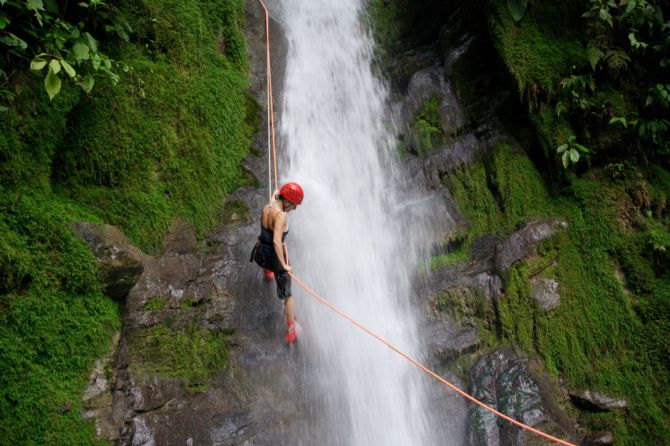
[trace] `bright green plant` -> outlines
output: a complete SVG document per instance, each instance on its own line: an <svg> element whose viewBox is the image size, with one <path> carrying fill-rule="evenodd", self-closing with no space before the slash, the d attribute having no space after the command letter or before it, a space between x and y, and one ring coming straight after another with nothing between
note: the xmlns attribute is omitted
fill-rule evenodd
<svg viewBox="0 0 670 446"><path fill-rule="evenodd" d="M74 7L68 7L67 2L60 6L55 1L31 0L25 1L11 0L0 0L0 42L4 47L8 59L20 66L29 60L31 70L41 72L46 68L44 79L44 87L51 100L60 92L63 78L73 81L89 94L97 78L106 78L115 83L120 79L116 71L118 64L99 49L99 42L94 36L94 29L103 28L106 34L114 35L127 42L129 27L116 20L115 9L98 0L80 2ZM129 67L123 66L124 71L128 71ZM105 23L104 27L100 26L99 22Z"/></svg>
<svg viewBox="0 0 670 446"><path fill-rule="evenodd" d="M562 161L564 168L568 168L570 164L576 164L579 160L581 156L580 154L588 154L589 150L584 146L576 142L576 138L573 134L568 138L567 142L558 146L557 151L558 154L562 154Z"/></svg>

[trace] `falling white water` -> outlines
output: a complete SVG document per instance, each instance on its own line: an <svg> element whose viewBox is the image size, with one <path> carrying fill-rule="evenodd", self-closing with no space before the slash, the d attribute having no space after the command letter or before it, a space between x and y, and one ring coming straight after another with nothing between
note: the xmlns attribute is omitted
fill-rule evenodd
<svg viewBox="0 0 670 446"><path fill-rule="evenodd" d="M420 241L429 239L425 205L406 205L411 199L402 175L392 135L386 87L373 74L371 67L372 43L362 20L363 0L279 0L278 5L289 44L279 128L283 155L280 167L281 181L298 181L305 189L304 205L290 215L289 249L295 273L322 295L373 330L415 357L421 357L415 319L410 304L411 278L419 268ZM425 377L404 359L310 298L293 283L298 320L304 328L299 344L306 400L316 404L303 432L296 433L296 444L349 445L408 445L439 444L431 427Z"/></svg>

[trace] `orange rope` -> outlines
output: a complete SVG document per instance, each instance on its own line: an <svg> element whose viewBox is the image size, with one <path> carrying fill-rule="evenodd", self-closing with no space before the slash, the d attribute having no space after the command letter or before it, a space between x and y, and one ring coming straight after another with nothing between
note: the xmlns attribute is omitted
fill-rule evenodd
<svg viewBox="0 0 670 446"><path fill-rule="evenodd" d="M427 374L443 383L465 398L500 417L524 429L565 446L576 446L576 445L552 436L522 423L487 405L468 394L439 375L382 337L373 332L365 326L320 296L302 282L293 274L288 274L306 291L319 302L350 322L400 355Z"/></svg>
<svg viewBox="0 0 670 446"><path fill-rule="evenodd" d="M275 190L278 189L278 178L277 165L276 148L275 133L274 110L272 82L271 59L270 43L269 20L269 13L263 0L259 0L260 3L265 13L266 41L266 64L268 88L268 97L272 142L272 156L274 164L274 176Z"/></svg>
<svg viewBox="0 0 670 446"><path fill-rule="evenodd" d="M319 295L300 280L293 274L289 272L289 274L305 291L319 302L350 322L400 355L425 373L441 382L456 392L463 397L475 404L517 426L528 431L564 446L577 446L574 444L550 435L523 423L485 404L462 390L439 375L382 337L378 335L359 322ZM266 21L266 37L267 59L268 87L268 100L271 118L272 138L272 149L274 168L275 189L278 189L277 161L276 154L274 119L271 72L269 26L269 16L268 11L263 0L258 0L265 11Z"/></svg>

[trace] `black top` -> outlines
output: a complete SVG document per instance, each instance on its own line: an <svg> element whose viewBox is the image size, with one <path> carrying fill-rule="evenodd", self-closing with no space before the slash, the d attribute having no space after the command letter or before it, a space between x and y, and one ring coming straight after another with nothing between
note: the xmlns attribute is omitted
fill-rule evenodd
<svg viewBox="0 0 670 446"><path fill-rule="evenodd" d="M261 233L259 239L263 244L269 245L273 245L273 232L270 228L266 228L261 225ZM285 231L282 236L282 243L285 239L288 233L288 231Z"/></svg>

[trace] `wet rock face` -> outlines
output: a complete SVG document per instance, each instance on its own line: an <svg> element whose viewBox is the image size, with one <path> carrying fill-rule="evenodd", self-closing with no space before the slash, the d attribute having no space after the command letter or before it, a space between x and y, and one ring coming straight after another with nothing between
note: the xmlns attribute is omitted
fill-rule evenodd
<svg viewBox="0 0 670 446"><path fill-rule="evenodd" d="M88 244L96 259L99 270L99 278L107 294L111 297L118 300L124 299L132 288L137 282L144 269L144 260L146 256L138 249L130 244L126 236L116 227L109 225L102 225L86 222L74 222L72 226L73 231Z"/></svg>
<svg viewBox="0 0 670 446"><path fill-rule="evenodd" d="M452 134L459 130L465 123L465 119L452 85L445 77L443 71L440 66L435 65L416 72L411 77L407 90L405 109L405 113L409 116L415 116L424 102L434 97L438 97L440 100L439 112L442 131L446 134Z"/></svg>
<svg viewBox="0 0 670 446"><path fill-rule="evenodd" d="M431 320L423 325L424 329L423 334L429 341L427 346L431 359L431 363L444 365L464 354L476 351L481 346L481 341L475 329L471 327L460 327L455 321L447 320Z"/></svg>
<svg viewBox="0 0 670 446"><path fill-rule="evenodd" d="M537 383L529 375L527 359L516 357L511 351L501 350L484 356L474 364L470 371L471 385L471 394L488 405L530 426L536 426L547 419ZM500 420L493 414L478 406L473 406L470 411L471 429L471 444L478 446L494 446L503 445L507 446L522 445L525 435L523 431L509 423Z"/></svg>

